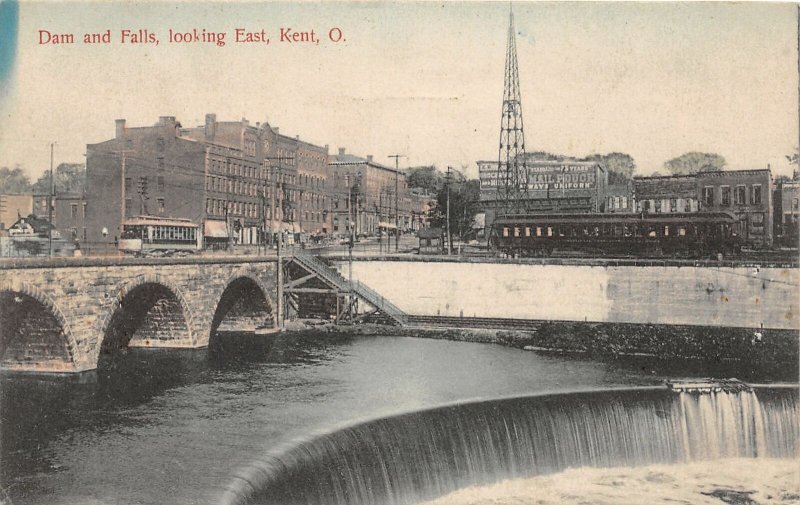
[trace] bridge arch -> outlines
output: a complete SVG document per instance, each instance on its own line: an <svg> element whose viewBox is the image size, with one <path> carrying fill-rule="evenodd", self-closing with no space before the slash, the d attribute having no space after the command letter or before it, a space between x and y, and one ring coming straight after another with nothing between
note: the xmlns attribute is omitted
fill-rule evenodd
<svg viewBox="0 0 800 505"><path fill-rule="evenodd" d="M78 351L77 343L67 319L58 305L49 295L17 278L13 278L8 281L0 281L0 350L0 367L26 369L35 369L45 371L77 371L78 365L76 358ZM18 341L24 332L24 342ZM35 325L28 324L35 321Z"/></svg>
<svg viewBox="0 0 800 505"><path fill-rule="evenodd" d="M196 342L197 333L194 328L195 315L180 288L159 274L141 274L116 287L113 300L95 327L99 337L94 351L98 360L101 352L127 346L138 347L193 347Z"/></svg>
<svg viewBox="0 0 800 505"><path fill-rule="evenodd" d="M214 309L208 334L209 339L213 339L215 333L219 330L226 319L232 320L232 326L226 329L250 329L268 322L276 326L276 313L273 292L276 288L270 285L256 272L251 268L244 267L236 270L225 281L222 288L216 295Z"/></svg>

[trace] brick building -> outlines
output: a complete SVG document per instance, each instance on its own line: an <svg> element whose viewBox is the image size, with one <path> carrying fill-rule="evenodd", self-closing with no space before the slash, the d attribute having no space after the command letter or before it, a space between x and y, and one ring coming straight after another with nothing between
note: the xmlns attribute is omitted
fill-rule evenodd
<svg viewBox="0 0 800 505"><path fill-rule="evenodd" d="M326 229L324 211L326 204L325 198L327 149L283 135L265 123L252 125L245 119L234 122L217 122L215 114L207 114L203 126L185 128L172 116L162 116L154 126L129 128L124 120L117 120L115 138L104 142L87 145L87 205L86 224L88 245L113 243L119 236L123 218L144 214L188 219L202 226L205 245L256 244L265 240L264 230L284 229L300 233L324 233Z"/></svg>
<svg viewBox="0 0 800 505"><path fill-rule="evenodd" d="M797 247L800 223L800 182L795 176L795 180L780 183L776 185L773 197L773 222L775 242L787 247Z"/></svg>
<svg viewBox="0 0 800 505"><path fill-rule="evenodd" d="M331 201L332 229L335 234L347 235L350 221L357 235L375 235L380 230L394 230L396 213L399 228L405 231L413 229L412 211L419 202L409 195L405 173L375 162L371 155L363 158L346 153L344 148L340 148L338 154L329 156L328 163L332 180L329 189Z"/></svg>
<svg viewBox="0 0 800 505"><path fill-rule="evenodd" d="M641 213L663 213L686 212L697 212L699 208L697 178L695 174L689 175L660 176L646 177L633 177L633 197L635 201L635 211Z"/></svg>
<svg viewBox="0 0 800 505"><path fill-rule="evenodd" d="M601 164L593 161L559 160L544 160L529 159L526 163L527 198L522 205L529 213L588 213L605 212L607 203L608 176L605 167ZM504 174L498 171L498 161L478 161L480 184L480 203L485 212L485 226L490 227L502 204Z"/></svg>
<svg viewBox="0 0 800 505"><path fill-rule="evenodd" d="M748 243L759 246L771 246L773 229L772 220L772 183L771 172L769 168L750 170L730 170L714 172L701 172L697 174L700 209L704 211L726 211L737 217L739 225L739 235Z"/></svg>
<svg viewBox="0 0 800 505"><path fill-rule="evenodd" d="M700 172L696 174L634 178L634 196L637 212L664 213L698 212L700 211L729 213L737 218L737 234L749 244L759 246L768 246L772 244L772 186L770 169L756 169L754 170L733 170Z"/></svg>

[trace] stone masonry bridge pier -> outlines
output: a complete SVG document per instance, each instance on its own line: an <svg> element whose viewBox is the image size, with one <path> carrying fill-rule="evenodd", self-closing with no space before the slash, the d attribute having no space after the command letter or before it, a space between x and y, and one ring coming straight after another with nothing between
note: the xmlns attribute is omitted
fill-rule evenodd
<svg viewBox="0 0 800 505"><path fill-rule="evenodd" d="M46 260L21 260L0 264L0 367L7 369L62 372L77 372L96 368L101 353L128 346L186 348L204 348L218 329L251 330L258 326L276 326L277 262L276 257L191 257L150 259L132 258L69 258Z"/></svg>

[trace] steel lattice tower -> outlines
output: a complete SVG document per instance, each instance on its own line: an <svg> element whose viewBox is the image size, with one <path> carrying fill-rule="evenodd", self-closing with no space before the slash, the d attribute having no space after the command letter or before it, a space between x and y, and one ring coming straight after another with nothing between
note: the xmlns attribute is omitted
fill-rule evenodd
<svg viewBox="0 0 800 505"><path fill-rule="evenodd" d="M524 211L527 196L528 180L525 156L525 147L522 112L513 14L513 10L510 14L505 65L504 88L498 161L498 188L499 212L506 214L520 213Z"/></svg>

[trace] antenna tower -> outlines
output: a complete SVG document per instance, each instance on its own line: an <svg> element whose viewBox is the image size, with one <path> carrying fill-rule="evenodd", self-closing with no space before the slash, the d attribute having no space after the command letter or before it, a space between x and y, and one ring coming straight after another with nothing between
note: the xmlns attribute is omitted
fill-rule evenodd
<svg viewBox="0 0 800 505"><path fill-rule="evenodd" d="M513 12L510 12L506 57L505 62L504 90L501 123L498 163L498 185L499 209L500 213L511 214L524 212L528 186L528 179L525 155L525 146L519 81Z"/></svg>

